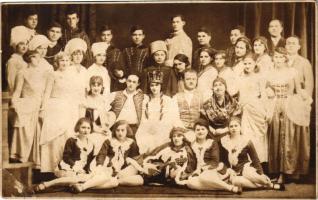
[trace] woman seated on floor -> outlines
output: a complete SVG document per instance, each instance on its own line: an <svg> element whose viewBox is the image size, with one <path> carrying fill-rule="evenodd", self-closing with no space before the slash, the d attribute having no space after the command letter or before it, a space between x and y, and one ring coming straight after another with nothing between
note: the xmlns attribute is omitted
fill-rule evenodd
<svg viewBox="0 0 318 200"><path fill-rule="evenodd" d="M196 158L196 169L187 180L177 179L177 184L184 185L191 189L198 190L226 190L238 194L242 193L242 188L239 186L235 186L227 182L229 175L225 166L219 159L219 146L217 141L213 139L209 127L209 122L204 119L199 119L194 125L194 130L196 137L195 141L191 145L193 151ZM182 178L182 175L178 176Z"/></svg>
<svg viewBox="0 0 318 200"><path fill-rule="evenodd" d="M144 154L140 156L137 160L129 159L131 165L119 173L120 180L120 184L125 185L134 186L146 184L154 184L158 185L167 184L171 185L175 184L177 179L185 179L195 170L196 164L196 160L193 152L190 146L190 142L186 140L185 135L186 130L182 128L176 127L171 130L170 135L170 142L160 146L148 154ZM182 175L184 177L179 177Z"/></svg>
<svg viewBox="0 0 318 200"><path fill-rule="evenodd" d="M251 140L245 136L241 134L241 122L240 118L236 117L230 118L228 127L229 129L229 134L225 136L221 139L222 146L227 150L228 154L228 160L231 167L228 171L230 175L230 182L234 185L239 186L245 188L267 188L275 190L284 190L285 188L283 184L273 183L264 173L254 146Z"/></svg>
<svg viewBox="0 0 318 200"><path fill-rule="evenodd" d="M112 138L105 140L100 150L95 159L91 164L91 169L95 172L94 175L83 183L79 183L72 185L72 191L76 193L81 192L85 190L90 188L99 189L105 189L117 187L120 181L117 174L129 164L128 160L138 156L139 150L137 145L134 139L127 137L127 135L132 135L132 130L129 125L127 121L123 120L119 120L113 125L112 130Z"/></svg>
<svg viewBox="0 0 318 200"><path fill-rule="evenodd" d="M88 180L94 174L89 172L89 165L93 158L94 147L93 142L88 139L88 135L92 132L93 127L92 123L89 119L85 118L80 118L76 124L74 129L76 134L68 139L67 140L65 145L62 159L53 173L59 178L49 181L40 183L34 187L34 192L40 192L45 190L46 188L58 185L68 185L77 183L83 181Z"/></svg>

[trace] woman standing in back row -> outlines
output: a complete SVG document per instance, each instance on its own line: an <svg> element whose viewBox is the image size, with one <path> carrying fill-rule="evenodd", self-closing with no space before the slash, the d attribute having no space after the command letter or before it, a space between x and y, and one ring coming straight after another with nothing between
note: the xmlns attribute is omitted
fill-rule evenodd
<svg viewBox="0 0 318 200"><path fill-rule="evenodd" d="M79 118L79 104L74 104L77 100L78 95L77 93L76 86L77 82L75 77L76 75L70 66L70 56L64 52L59 54L55 58L55 64L57 65L57 69L49 80L45 90L44 101L44 111L42 115L43 119L43 123L40 140L41 156L41 172L54 172L54 170L60 161L62 156L64 145L69 136L73 135L73 128L76 122Z"/></svg>
<svg viewBox="0 0 318 200"><path fill-rule="evenodd" d="M302 93L296 70L293 68L288 67L287 62L288 61L286 48L279 47L281 48L276 49L273 56L274 65L274 69L270 71L269 82L269 86L273 89L276 100L274 107L274 113L272 121L269 128L269 172L277 174L279 183L284 183L286 175L302 175L308 173L309 157L309 148L310 144L308 144L309 131L308 127L310 120L310 105L312 100L306 93Z"/></svg>

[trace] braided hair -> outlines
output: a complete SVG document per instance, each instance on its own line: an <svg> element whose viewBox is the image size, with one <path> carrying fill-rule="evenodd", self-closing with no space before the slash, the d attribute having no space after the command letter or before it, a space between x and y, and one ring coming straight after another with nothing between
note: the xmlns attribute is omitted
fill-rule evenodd
<svg viewBox="0 0 318 200"><path fill-rule="evenodd" d="M159 99L160 97L160 115L159 119L161 122L163 115L163 93L161 93ZM149 119L149 102L151 101L152 97L152 95L149 95L149 100L146 104L146 108L145 113L146 118Z"/></svg>

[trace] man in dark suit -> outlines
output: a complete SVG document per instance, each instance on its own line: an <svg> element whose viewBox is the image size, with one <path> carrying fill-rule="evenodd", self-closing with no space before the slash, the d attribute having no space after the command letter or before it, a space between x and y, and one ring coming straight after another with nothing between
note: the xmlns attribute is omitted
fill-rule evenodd
<svg viewBox="0 0 318 200"><path fill-rule="evenodd" d="M78 38L82 39L86 42L88 49L85 56L84 57L83 65L87 68L92 64L92 57L90 49L90 40L86 32L80 28L78 24L80 20L79 15L79 10L74 7L69 7L66 12L66 27L63 32L62 40L63 46L65 46L69 40L73 39L74 38Z"/></svg>
<svg viewBox="0 0 318 200"><path fill-rule="evenodd" d="M282 37L283 27L283 23L282 21L277 19L274 19L270 21L268 30L270 35L270 38L268 38L268 44L269 54L272 55L273 55L275 48L280 47L285 47L286 41L285 42L285 38Z"/></svg>

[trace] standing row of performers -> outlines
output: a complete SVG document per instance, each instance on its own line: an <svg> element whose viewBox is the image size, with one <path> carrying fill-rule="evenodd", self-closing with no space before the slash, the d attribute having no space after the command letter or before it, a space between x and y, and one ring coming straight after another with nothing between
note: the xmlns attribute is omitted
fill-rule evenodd
<svg viewBox="0 0 318 200"><path fill-rule="evenodd" d="M10 145L10 162L33 161L40 172L53 172L63 179L55 179L57 183L81 182L85 179L84 184L74 184L74 190L80 191L93 187L108 188L121 183L137 185L147 182L162 181L162 177L169 177L191 188L202 189L213 189L217 187L238 193L241 187L269 187L280 190L283 186L272 183L263 172L262 167L268 163L268 173L277 175L277 183L283 183L285 175L294 180L308 173L310 142L309 126L313 87L313 75L312 68L308 60L299 55L300 43L298 36L291 36L287 38L285 47L277 47L271 52L264 37L257 37L251 42L244 34L242 27L235 27L231 32L231 40L234 46L225 51L215 51L210 45L211 33L203 28L198 31L198 40L202 47L192 53L192 42L190 55L186 55L188 38L183 30L185 23L183 16L177 15L172 18L174 33L170 39L151 42L149 50L143 46L144 30L139 26L132 27L131 32L134 47L127 48L122 52L110 45L111 39L95 43L89 49L86 41L77 36L67 41L65 47L50 60L47 51L54 42L45 36L38 34L32 35L26 26L17 26L12 29L10 43L15 52L9 60L7 66L9 88L12 95L11 107L14 111L12 143ZM281 35L282 23L278 20L271 20L269 30L273 29ZM60 25L53 23L48 30L49 38L56 36L56 30L62 30ZM87 68L81 64L88 55L93 56L94 63ZM101 32L101 39L106 38L107 33L112 34L111 29L104 28ZM148 67L141 65L147 56L151 61ZM37 190L45 189L50 183L39 184ZM122 56L128 61L121 64L115 59ZM187 166L193 164L192 159L197 163L192 172ZM179 155L180 148L185 148L187 153ZM71 19L79 14L66 15ZM180 144L177 137L184 138Z"/></svg>

